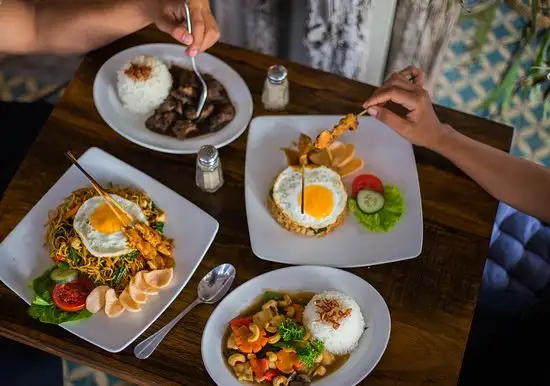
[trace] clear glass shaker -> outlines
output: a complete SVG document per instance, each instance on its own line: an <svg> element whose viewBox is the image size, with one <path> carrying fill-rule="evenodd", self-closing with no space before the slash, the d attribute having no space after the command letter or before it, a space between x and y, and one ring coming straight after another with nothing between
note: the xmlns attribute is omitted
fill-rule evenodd
<svg viewBox="0 0 550 386"><path fill-rule="evenodd" d="M265 80L262 95L262 102L266 110L270 110L279 111L285 109L289 102L289 91L288 70L283 65L273 65L268 68L267 77Z"/></svg>
<svg viewBox="0 0 550 386"><path fill-rule="evenodd" d="M197 154L196 175L196 185L202 190L209 193L215 193L224 183L222 166L217 149L211 145L203 145L199 150Z"/></svg>

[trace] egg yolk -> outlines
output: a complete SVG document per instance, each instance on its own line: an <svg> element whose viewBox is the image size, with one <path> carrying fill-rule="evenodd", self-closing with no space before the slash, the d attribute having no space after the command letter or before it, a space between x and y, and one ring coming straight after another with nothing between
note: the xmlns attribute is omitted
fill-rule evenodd
<svg viewBox="0 0 550 386"><path fill-rule="evenodd" d="M118 218L107 204L104 203L99 206L96 209L93 213L90 218L90 222L94 229L102 233L106 234L110 234L121 230L123 226L122 222Z"/></svg>
<svg viewBox="0 0 550 386"><path fill-rule="evenodd" d="M318 219L322 219L328 216L332 212L334 203L333 202L333 196L331 190L321 185L307 185L304 190L304 212L312 217ZM299 193L298 202L301 208L302 200L302 195Z"/></svg>

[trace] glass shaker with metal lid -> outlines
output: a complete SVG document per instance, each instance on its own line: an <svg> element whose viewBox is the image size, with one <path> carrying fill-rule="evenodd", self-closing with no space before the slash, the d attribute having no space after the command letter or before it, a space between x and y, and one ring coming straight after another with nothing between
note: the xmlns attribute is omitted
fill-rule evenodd
<svg viewBox="0 0 550 386"><path fill-rule="evenodd" d="M283 65L271 65L268 69L262 94L262 102L266 110L270 110L279 111L285 109L289 102L289 91L288 70Z"/></svg>
<svg viewBox="0 0 550 386"><path fill-rule="evenodd" d="M203 145L199 150L197 154L196 175L196 185L205 192L212 193L216 192L224 183L222 166L217 149L211 145Z"/></svg>

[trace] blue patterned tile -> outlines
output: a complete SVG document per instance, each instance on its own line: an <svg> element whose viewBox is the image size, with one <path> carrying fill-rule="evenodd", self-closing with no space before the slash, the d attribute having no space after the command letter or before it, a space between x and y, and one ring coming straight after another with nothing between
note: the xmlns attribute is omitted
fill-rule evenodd
<svg viewBox="0 0 550 386"><path fill-rule="evenodd" d="M498 25L497 27L492 29L493 34L499 39L508 38L511 34L509 30L509 29L502 25Z"/></svg>
<svg viewBox="0 0 550 386"><path fill-rule="evenodd" d="M466 87L459 91L459 93L465 103L469 103L471 101L475 99L478 99L479 97L472 87Z"/></svg>
<svg viewBox="0 0 550 386"><path fill-rule="evenodd" d="M437 100L438 104L442 105L449 108L453 108L455 107L455 103L452 99L448 97L445 97Z"/></svg>
<svg viewBox="0 0 550 386"><path fill-rule="evenodd" d="M541 148L544 144L539 135L535 132L533 135L529 136L526 140L527 143L531 149L537 149Z"/></svg>
<svg viewBox="0 0 550 386"><path fill-rule="evenodd" d="M462 79L462 76L459 71L455 68L448 71L447 71L443 74L449 81L454 83Z"/></svg>
<svg viewBox="0 0 550 386"><path fill-rule="evenodd" d="M495 88L496 87L496 83L495 82L491 76L489 76L489 77L481 81L480 83L486 91L487 90L491 90Z"/></svg>
<svg viewBox="0 0 550 386"><path fill-rule="evenodd" d="M498 50L495 50L490 53L486 55L486 57L490 64L494 66L495 65L503 63L506 60Z"/></svg>

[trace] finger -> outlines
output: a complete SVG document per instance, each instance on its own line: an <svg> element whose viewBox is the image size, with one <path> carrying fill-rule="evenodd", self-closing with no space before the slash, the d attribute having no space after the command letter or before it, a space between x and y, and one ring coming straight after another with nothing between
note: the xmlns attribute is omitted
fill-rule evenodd
<svg viewBox="0 0 550 386"><path fill-rule="evenodd" d="M400 134L404 133L410 126L410 122L400 117L384 107L377 106L375 107L371 107L368 109L368 113L394 130Z"/></svg>
<svg viewBox="0 0 550 386"><path fill-rule="evenodd" d="M401 74L395 73L389 78L384 82L380 88L388 88L392 86L394 86L402 88L406 90L412 91L418 86L408 81L406 77Z"/></svg>
<svg viewBox="0 0 550 386"><path fill-rule="evenodd" d="M417 93L395 86L390 86L390 87L378 90L365 102L363 106L367 108L377 105L382 105L390 101L401 105L409 110L414 110L417 108L419 99Z"/></svg>
<svg viewBox="0 0 550 386"><path fill-rule="evenodd" d="M190 11L192 24L192 28L193 42L189 47L187 51L190 56L196 56L200 51L204 38L206 28L201 9L199 8L191 8Z"/></svg>
<svg viewBox="0 0 550 386"><path fill-rule="evenodd" d="M199 51L203 52L212 46L218 41L220 37L220 33L216 22L214 18L210 12L206 9L204 17L206 24L206 30L203 42Z"/></svg>
<svg viewBox="0 0 550 386"><path fill-rule="evenodd" d="M175 39L181 42L186 45L190 45L193 41L193 37L188 33L187 29L174 21L166 18L162 18L156 22L157 28L162 31L171 35Z"/></svg>
<svg viewBox="0 0 550 386"><path fill-rule="evenodd" d="M419 68L415 67L411 65L404 69L398 73L404 76L410 76L411 80L411 82L420 86L423 87L425 78L425 75L423 71Z"/></svg>

